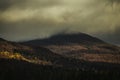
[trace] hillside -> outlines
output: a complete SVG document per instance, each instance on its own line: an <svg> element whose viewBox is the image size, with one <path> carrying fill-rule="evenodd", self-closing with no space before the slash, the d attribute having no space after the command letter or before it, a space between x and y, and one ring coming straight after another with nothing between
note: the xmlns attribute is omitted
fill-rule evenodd
<svg viewBox="0 0 120 80"><path fill-rule="evenodd" d="M106 43L103 41L94 37L84 34L65 34L67 35L62 34L60 35L56 35L47 39L38 40L34 40L26 42L21 43L8 41L1 38L0 39L0 80L10 80L8 79L17 80L41 80L69 80L94 80L92 79L101 80L107 80L111 79L114 80L118 80L120 75L120 48L116 46Z"/></svg>
<svg viewBox="0 0 120 80"><path fill-rule="evenodd" d="M21 60L32 63L43 65L48 65L61 66L68 67L66 66L71 67L78 67L77 62L81 63L79 62L81 61L77 61L73 59L67 58L58 54L54 53L48 49L43 47L34 47L28 46L13 42L11 42L4 40L5 41L1 40L0 43L0 58L5 59L10 59ZM75 64L77 65L74 65Z"/></svg>
<svg viewBox="0 0 120 80"><path fill-rule="evenodd" d="M77 34L61 34L55 35L49 38L45 39L40 39L28 41L23 43L23 44L35 46L41 46L45 47L49 49L53 52L63 56L70 57L77 59L93 62L101 62L116 63L120 63L120 47L114 46L116 45L109 44L95 37L93 37L89 35L83 33L79 33Z"/></svg>

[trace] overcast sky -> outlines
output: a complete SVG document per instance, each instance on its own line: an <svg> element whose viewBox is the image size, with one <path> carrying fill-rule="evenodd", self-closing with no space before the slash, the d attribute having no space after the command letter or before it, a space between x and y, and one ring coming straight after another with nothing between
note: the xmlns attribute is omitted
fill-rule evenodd
<svg viewBox="0 0 120 80"><path fill-rule="evenodd" d="M72 33L81 32L89 34L95 36L108 42L111 42L116 44L120 44L120 0L0 0L0 37L4 38L8 40L14 41L27 40L39 38L45 38L55 34L64 33Z"/></svg>

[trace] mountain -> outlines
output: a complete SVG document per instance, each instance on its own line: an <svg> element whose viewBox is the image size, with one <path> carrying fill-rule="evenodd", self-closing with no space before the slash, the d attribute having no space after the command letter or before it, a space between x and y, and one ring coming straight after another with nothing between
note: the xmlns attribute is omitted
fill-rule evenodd
<svg viewBox="0 0 120 80"><path fill-rule="evenodd" d="M79 59L72 57L70 57L63 55L60 54L55 52L44 46L40 47L42 46L35 46L29 45L29 46L22 43L21 45L21 43L6 41L8 40L1 39L0 42L0 60L9 60L13 61L15 60L24 62L29 63L41 65L52 66L57 67L61 67L69 69L88 69L86 70L93 69L89 66L94 65L98 66L98 67L102 65L101 61L99 66L95 64L97 63L96 62L92 62L92 63L91 62L83 60L84 59ZM92 64L90 64L88 63L90 63Z"/></svg>
<svg viewBox="0 0 120 80"><path fill-rule="evenodd" d="M79 34L61 34L55 35L49 38L45 39L40 39L28 41L23 43L23 44L35 46L42 46L46 48L47 48L53 52L63 56L69 57L72 58L70 57L77 59L93 62L103 62L116 63L120 63L120 47L110 44L107 43L95 37L93 37L87 34L81 33L77 33Z"/></svg>
<svg viewBox="0 0 120 80"><path fill-rule="evenodd" d="M86 34L81 33L77 34L63 34L55 35L49 38L45 39L38 39L20 43L18 42L13 42L5 40L1 38L0 39L0 80L10 80L8 79L17 80L44 80L93 80L93 79L100 80L108 80L112 78L113 79L119 80L120 68L120 47L118 47L114 45L109 44L97 38L88 35Z"/></svg>
<svg viewBox="0 0 120 80"><path fill-rule="evenodd" d="M46 48L43 47L27 46L19 43L7 41L5 40L0 40L0 59L11 59L20 60L36 64L44 65L48 65L61 66L68 67L66 66L71 67L78 67L77 64L80 63L81 65L80 61L74 60L75 59L70 59L55 53ZM74 65L75 64L77 65Z"/></svg>
<svg viewBox="0 0 120 80"><path fill-rule="evenodd" d="M74 34L58 34L46 39L41 39L33 40L25 42L25 44L38 45L36 46L41 45L62 45L77 44L88 44L86 45L92 44L90 45L98 43L103 43L105 42L101 40L96 38L97 37L93 37L89 35L82 33L78 33Z"/></svg>

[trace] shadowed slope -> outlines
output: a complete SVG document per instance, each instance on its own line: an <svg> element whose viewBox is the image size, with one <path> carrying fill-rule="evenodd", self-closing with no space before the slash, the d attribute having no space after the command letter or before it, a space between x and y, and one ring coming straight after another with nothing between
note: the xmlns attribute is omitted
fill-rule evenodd
<svg viewBox="0 0 120 80"><path fill-rule="evenodd" d="M85 44L75 44L77 43L66 45L55 45L57 44L51 45L44 45L44 47L40 47L39 43L38 46L29 46L18 43L8 41L4 40L0 40L0 80L10 80L8 79L17 80L62 80L94 80L92 79L101 80L107 80L111 79L116 80L114 79L119 80L120 70L120 64L118 64L120 61L119 55L119 51L118 53L119 48L115 46L111 45L111 46L107 44L107 46L99 43L97 45L96 43L91 45ZM101 49L103 52L106 50L108 50L108 52L104 53L101 53ZM70 42L74 43L74 40L70 40ZM111 58L113 62L109 61ZM103 55L107 55L108 56L105 56ZM112 57L110 56L109 55L112 55ZM115 53L112 52L117 52ZM118 61L117 59L118 57Z"/></svg>
<svg viewBox="0 0 120 80"><path fill-rule="evenodd" d="M97 62L97 61L100 62L105 62L116 63L120 63L120 47L114 46L116 45L109 44L99 39L83 33L80 33L76 34L61 34L55 35L49 38L45 39L41 39L33 40L25 42L22 43L25 44L33 46L43 46L47 48L53 52L60 55L72 58L88 61Z"/></svg>
<svg viewBox="0 0 120 80"><path fill-rule="evenodd" d="M25 44L38 45L62 45L77 44L88 44L86 45L91 44L103 43L105 42L101 40L96 38L83 33L77 33L79 34L75 33L77 34L58 34L46 39L38 39L25 42L24 41Z"/></svg>

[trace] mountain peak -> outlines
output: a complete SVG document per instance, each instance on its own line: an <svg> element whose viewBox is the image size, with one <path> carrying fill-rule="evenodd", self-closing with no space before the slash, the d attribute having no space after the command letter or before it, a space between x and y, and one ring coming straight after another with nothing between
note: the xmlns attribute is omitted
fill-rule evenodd
<svg viewBox="0 0 120 80"><path fill-rule="evenodd" d="M72 34L60 34L52 36L51 38L55 39L60 38L58 39L63 39L67 40L67 39L75 41L78 40L79 41L80 40L84 41L87 40L92 41L92 40L96 42L96 41L99 42L104 42L102 40L98 39L95 37L91 36L87 34L81 33L76 33Z"/></svg>
<svg viewBox="0 0 120 80"><path fill-rule="evenodd" d="M67 34L60 34L54 35L48 38L44 39L38 39L25 42L26 44L39 45L61 45L76 44L88 44L101 43L105 43L105 42L95 37L93 37L87 34L82 33L78 33L72 34L73 33L69 34L71 33Z"/></svg>

